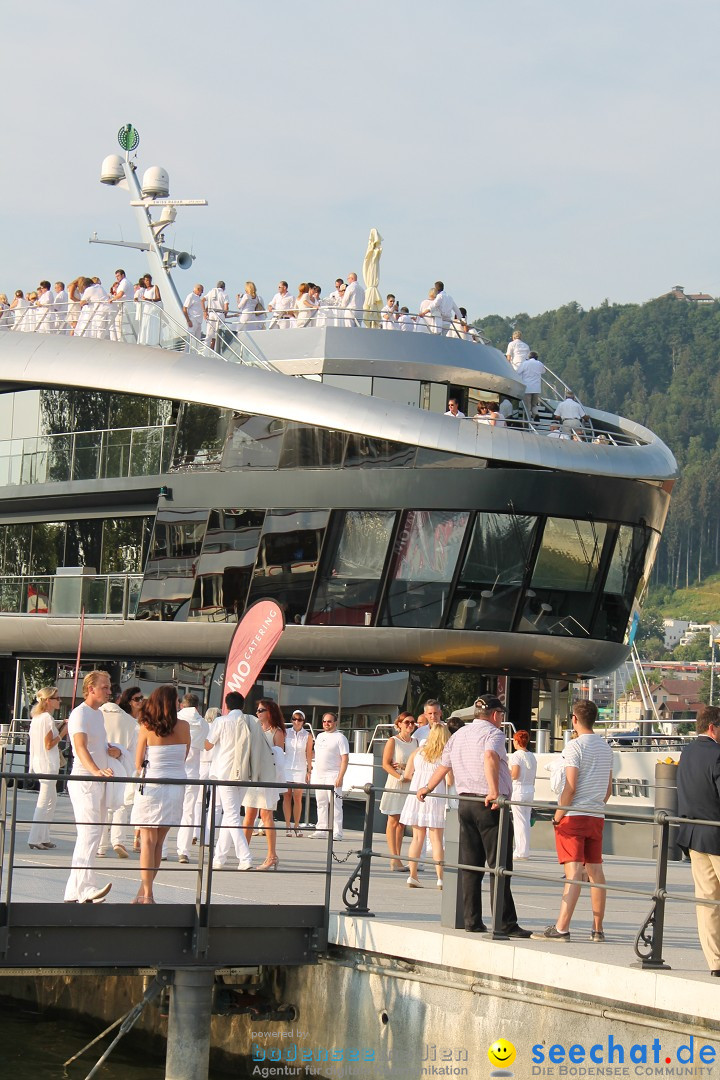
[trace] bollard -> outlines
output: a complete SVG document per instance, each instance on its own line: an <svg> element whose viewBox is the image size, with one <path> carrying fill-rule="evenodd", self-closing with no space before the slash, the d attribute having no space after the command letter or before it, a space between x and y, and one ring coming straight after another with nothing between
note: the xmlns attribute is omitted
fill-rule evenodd
<svg viewBox="0 0 720 1080"><path fill-rule="evenodd" d="M174 972L174 979L171 991L168 1027L165 1080L207 1080L209 1071L209 1058L214 977L214 969L188 970L179 969Z"/></svg>
<svg viewBox="0 0 720 1080"><path fill-rule="evenodd" d="M655 768L655 811L665 810L670 817L677 817L678 811L677 778L677 762L669 758L662 761L657 761ZM669 827L668 850L668 859L675 861L682 861L682 853L677 843L678 828L677 824ZM653 831L653 852L655 857L661 842L662 827L656 824Z"/></svg>

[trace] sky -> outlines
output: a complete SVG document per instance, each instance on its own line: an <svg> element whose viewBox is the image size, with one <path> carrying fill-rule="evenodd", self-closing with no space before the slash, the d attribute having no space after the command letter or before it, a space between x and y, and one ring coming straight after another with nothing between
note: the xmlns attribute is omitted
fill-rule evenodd
<svg viewBox="0 0 720 1080"><path fill-rule="evenodd" d="M474 320L488 314L538 313L574 301L588 309L603 302L642 302L681 284L689 291L720 295L720 257L717 253L719 151L716 119L720 71L716 56L720 7L714 0L606 0L601 4L554 0L542 5L521 0L388 0L288 2L158 0L141 11L63 0L63 4L33 6L3 23L0 75L4 141L0 174L0 293L36 287L39 280L97 275L108 284L117 265L136 278L146 269L141 254L88 245L88 237L138 240L127 194L98 183L103 157L118 152L117 129L131 121L140 133L139 169L162 164L169 172L173 197L208 198L209 207L180 209L172 243L198 256L191 270L174 275L182 297L199 281L208 289L223 277L233 296L251 278L267 303L281 280L319 282L327 294L337 277L360 271L371 226L384 237L379 286L415 311L437 277Z"/></svg>

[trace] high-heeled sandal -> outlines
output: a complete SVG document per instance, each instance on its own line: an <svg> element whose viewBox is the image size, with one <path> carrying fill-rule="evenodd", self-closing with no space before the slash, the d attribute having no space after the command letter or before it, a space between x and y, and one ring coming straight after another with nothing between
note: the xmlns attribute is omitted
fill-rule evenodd
<svg viewBox="0 0 720 1080"><path fill-rule="evenodd" d="M141 844L140 837L136 835L133 842L133 852L140 852L141 848Z"/></svg>
<svg viewBox="0 0 720 1080"><path fill-rule="evenodd" d="M264 863L257 867L257 871L263 871L276 870L279 864L279 860L277 856L267 858Z"/></svg>

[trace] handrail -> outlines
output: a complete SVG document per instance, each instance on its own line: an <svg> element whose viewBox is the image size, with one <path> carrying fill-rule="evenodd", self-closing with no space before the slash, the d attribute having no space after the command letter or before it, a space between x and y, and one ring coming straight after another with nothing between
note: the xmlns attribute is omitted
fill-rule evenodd
<svg viewBox="0 0 720 1080"><path fill-rule="evenodd" d="M273 329L300 329L312 326L332 326L371 329L381 329L399 332L420 332L472 341L479 344L490 344L479 329L467 323L468 330L464 331L459 320L453 320L448 328L437 327L435 317L417 312L406 312L408 321L403 321L400 312L390 315L383 315L380 309L360 307L345 307L326 298L315 308L294 308L279 312L264 308L251 312L230 309L224 319L226 325L231 323L235 331Z"/></svg>

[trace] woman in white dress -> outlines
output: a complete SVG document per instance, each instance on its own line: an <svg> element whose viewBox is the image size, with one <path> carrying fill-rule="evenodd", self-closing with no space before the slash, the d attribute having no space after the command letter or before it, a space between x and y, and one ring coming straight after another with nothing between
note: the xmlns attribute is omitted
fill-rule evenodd
<svg viewBox="0 0 720 1080"><path fill-rule="evenodd" d="M117 702L119 708L132 717L138 724L142 708L142 704L144 700L144 694L139 686L134 685L127 688L123 692ZM135 784L127 784L125 804L132 806L137 789ZM134 831L133 851L140 852L140 831L137 827ZM136 771L132 775L139 775Z"/></svg>
<svg viewBox="0 0 720 1080"><path fill-rule="evenodd" d="M528 750L529 736L528 731L520 730L513 737L514 752L508 759L512 782L512 800L528 802L533 801L537 767L537 760L534 754ZM531 806L512 806L514 841L513 860L528 860L530 853Z"/></svg>
<svg viewBox="0 0 720 1080"><path fill-rule="evenodd" d="M292 728L286 732L285 749L285 772L287 781L292 784L308 784L312 767L313 739L312 734L305 725L305 713L297 709L292 715ZM300 821L302 808L303 790L299 788L290 788L283 794L283 810L286 828L286 836L293 836L292 820L294 816L294 835L301 838Z"/></svg>
<svg viewBox="0 0 720 1080"><path fill-rule="evenodd" d="M144 287L142 293L142 315L138 339L138 343L153 346L159 345L160 339L160 313L161 296L157 285L153 285L151 274L146 274L142 279Z"/></svg>
<svg viewBox="0 0 720 1080"><path fill-rule="evenodd" d="M30 328L24 325L26 313L29 306L28 302L25 298L22 290L17 290L11 303L10 308L13 314L13 322L12 327L14 330L23 331Z"/></svg>
<svg viewBox="0 0 720 1080"><path fill-rule="evenodd" d="M436 299L437 291L435 288L431 288L427 298L421 302L415 328L416 332L433 333L441 333L441 318L435 315L431 312L432 302Z"/></svg>
<svg viewBox="0 0 720 1080"><path fill-rule="evenodd" d="M438 723L433 726L427 739L411 757L405 770L406 777L411 778L410 793L407 797L400 818L402 825L412 825L413 834L408 855L410 870L407 885L412 888L422 887L417 877L417 867L425 844L426 830L429 830L430 840L437 876L437 888L443 889L444 829L446 799L429 797L420 803L415 792L426 785L440 762L444 748L450 736L446 725ZM445 779L433 789L440 797L447 792ZM447 783L453 784L451 771L447 775Z"/></svg>
<svg viewBox="0 0 720 1080"><path fill-rule="evenodd" d="M259 809L268 849L267 857L264 863L257 867L258 871L276 870L279 862L276 852L276 831L274 819L274 808L282 790L278 788L251 789L247 793L244 803L246 811L243 825L247 842L250 843L254 824ZM256 715L275 760L276 781L281 784L286 782L285 767L285 750L286 732L284 719L277 703L268 699L260 699L256 709Z"/></svg>
<svg viewBox="0 0 720 1080"><path fill-rule="evenodd" d="M0 329L11 329L13 317L10 311L10 304L7 295L3 293L0 293Z"/></svg>
<svg viewBox="0 0 720 1080"><path fill-rule="evenodd" d="M82 294L84 290L83 283L84 277L78 277L68 284L68 310L67 319L69 328L71 335L76 335L76 329L80 314Z"/></svg>
<svg viewBox="0 0 720 1080"><path fill-rule="evenodd" d="M391 857L390 870L398 872L407 872L408 868L403 865L401 852L405 829L399 819L404 808L409 787L409 778L405 774L405 769L413 752L419 747L413 736L416 724L415 719L410 713L404 712L399 714L395 721L396 734L388 739L384 747L382 765L388 775L379 808L380 812L387 815L386 838Z"/></svg>
<svg viewBox="0 0 720 1080"><path fill-rule="evenodd" d="M265 320L264 301L258 294L254 282L246 281L244 294L237 294L237 307L239 314L239 328L246 330L257 330L263 328Z"/></svg>
<svg viewBox="0 0 720 1080"><path fill-rule="evenodd" d="M175 686L165 685L157 688L143 704L140 714L136 766L145 780L139 787L134 800L131 821L140 828L141 848L141 887L133 903L154 903L153 883L161 864L163 843L170 828L181 823L184 794L184 784L162 785L162 779L186 780L185 762L191 743L190 727L187 721L179 718L177 692Z"/></svg>
<svg viewBox="0 0 720 1080"><path fill-rule="evenodd" d="M61 703L57 687L44 687L38 692L36 704L32 708L29 738L30 762L30 772L42 774L59 773L59 754L58 743L67 733L67 724L57 725L52 716ZM50 841L50 826L53 822L57 797L56 780L40 780L38 798L28 841L30 849L51 849L57 846Z"/></svg>

